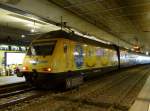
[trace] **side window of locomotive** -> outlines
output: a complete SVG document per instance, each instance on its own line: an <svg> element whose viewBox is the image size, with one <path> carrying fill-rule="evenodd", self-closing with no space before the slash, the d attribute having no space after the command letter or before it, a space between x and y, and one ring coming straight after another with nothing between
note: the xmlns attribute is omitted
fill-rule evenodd
<svg viewBox="0 0 150 111"><path fill-rule="evenodd" d="M67 44L64 44L64 53L68 53L67 52L68 47Z"/></svg>

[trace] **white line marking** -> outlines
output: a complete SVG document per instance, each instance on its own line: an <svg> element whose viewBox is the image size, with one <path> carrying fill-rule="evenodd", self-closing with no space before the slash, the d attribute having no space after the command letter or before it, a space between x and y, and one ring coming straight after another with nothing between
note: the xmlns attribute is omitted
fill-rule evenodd
<svg viewBox="0 0 150 111"><path fill-rule="evenodd" d="M148 111L150 111L150 105L149 103Z"/></svg>

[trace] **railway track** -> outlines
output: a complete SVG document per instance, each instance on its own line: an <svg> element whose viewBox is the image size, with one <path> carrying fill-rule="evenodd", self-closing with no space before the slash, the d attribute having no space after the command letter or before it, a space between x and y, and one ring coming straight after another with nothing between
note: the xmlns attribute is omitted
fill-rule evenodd
<svg viewBox="0 0 150 111"><path fill-rule="evenodd" d="M49 107L50 108L54 111L58 111L58 110L62 109L65 111L78 110L79 106L79 109L83 109L87 107L93 108L94 110L97 109L96 111L127 111L134 101L136 96L142 87L148 76L147 72L149 72L148 66L138 68L134 68L130 70L118 72L119 73L111 75L101 78L100 78L94 81L88 81L80 87L79 86L79 90L75 89L63 92L55 93L48 93L48 97L46 97L48 99L44 99L45 100L43 107L44 109ZM37 98L44 95L44 98L46 94L46 92L42 93L38 91L30 90L32 91L27 91L26 93L22 94L23 96L20 96L17 94L16 100L14 96L15 103L11 102L6 105L3 105L3 107L6 106L4 107L14 104L27 100L29 100L29 101L34 98ZM30 107L34 111L41 110L37 108L36 109L37 106L42 104L43 102L39 103L41 104L35 103L35 109L33 109L34 105L31 105L28 110L23 108L23 111L30 111ZM18 98L22 97L22 99ZM137 83L142 83L140 84ZM27 96L24 95L29 95ZM0 102L1 104L1 99Z"/></svg>
<svg viewBox="0 0 150 111"><path fill-rule="evenodd" d="M72 95L73 94L72 96L77 96L78 94L75 93L80 93L79 96L88 96L86 97L90 96L90 94L94 95L94 93L98 92L96 91L101 91L98 93L104 92L104 90L107 90L112 87L115 86L124 80L130 77L131 76L128 71L129 70L126 70L122 71L116 74L106 76L106 77L96 79L96 80L88 82L90 81L87 81L84 85L80 86L80 89L84 89L84 93L82 93L82 90L79 92L75 90L72 91ZM133 69L130 70L130 73L137 73L138 71L147 69L147 67L143 67L138 69L137 70ZM91 86L93 87L90 87Z"/></svg>
<svg viewBox="0 0 150 111"><path fill-rule="evenodd" d="M118 89L121 89L121 91L119 92L120 93L115 96L118 98L115 98L114 102L110 107L108 110L109 111L114 111L115 109L119 109L125 111L127 111L130 107L132 105L130 101L130 105L127 100L126 102L126 98L131 92L132 94L133 89L137 86L137 84L141 82L147 78L147 73L150 71L148 70L144 71L143 70L143 74L138 76L133 76L132 79L129 80L123 83L126 85L123 85L124 87L122 89L117 86ZM115 88L112 89L115 90ZM133 99L132 102L133 104ZM121 86L123 86L121 85L119 85Z"/></svg>
<svg viewBox="0 0 150 111"><path fill-rule="evenodd" d="M32 87L30 85L25 82L22 82L18 83L11 84L0 86L0 94L5 93L13 92L14 91L25 88Z"/></svg>
<svg viewBox="0 0 150 111"><path fill-rule="evenodd" d="M132 104L125 104L127 105L122 104L123 102L126 98L133 90L139 82L145 81L148 76L147 72L149 72L150 71L145 69L147 69L147 67L144 67L137 70L130 71L130 73L123 73L120 75L115 76L115 79L113 75L113 78L109 77L110 81L105 82L104 84L102 83L97 85L96 86L92 91L88 91L89 89L83 91L81 88L80 92L75 93L75 92L69 95L69 94L62 96L63 95L57 96L54 98L61 101L69 101L75 103L80 103L84 105L91 105L96 107L105 108L102 110L114 111L118 111L116 110L123 111L127 111ZM141 74L137 76L137 75L135 74L140 72ZM141 71L143 70L147 70L145 71ZM88 86L89 87L90 87L89 83ZM135 94L134 96L136 96ZM129 102L128 100L127 102Z"/></svg>
<svg viewBox="0 0 150 111"><path fill-rule="evenodd" d="M34 87L29 84L25 83L21 83L19 84L14 84L6 86L5 86L1 89L0 90L0 109L2 110L10 106L15 105L19 103L23 103L25 101L30 101L34 99L39 98L43 96L46 96L47 94L51 94L55 93L56 95L57 91L51 91L38 89ZM14 88L16 89L13 89Z"/></svg>
<svg viewBox="0 0 150 111"><path fill-rule="evenodd" d="M35 87L32 87L28 84L24 82L20 83L18 83L2 86L1 85L0 92L0 108L2 108L10 105L15 104L19 102L30 98L34 96L33 95L31 96L25 96L23 97L19 95L22 95L35 89Z"/></svg>

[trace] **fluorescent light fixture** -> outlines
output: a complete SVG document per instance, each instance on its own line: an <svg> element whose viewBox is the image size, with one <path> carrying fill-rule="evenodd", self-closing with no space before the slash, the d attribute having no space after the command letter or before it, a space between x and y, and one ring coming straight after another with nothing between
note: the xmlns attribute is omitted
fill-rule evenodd
<svg viewBox="0 0 150 111"><path fill-rule="evenodd" d="M8 45L0 45L0 47L8 48Z"/></svg>
<svg viewBox="0 0 150 111"><path fill-rule="evenodd" d="M87 47L89 45L85 44L84 43L84 47Z"/></svg>
<svg viewBox="0 0 150 111"><path fill-rule="evenodd" d="M109 44L111 43L97 38L95 36L85 35L81 33L74 29L73 30L75 33L76 34L80 36L82 36L86 38L100 42L107 44Z"/></svg>
<svg viewBox="0 0 150 111"><path fill-rule="evenodd" d="M26 26L33 28L41 28L39 26L32 24L27 24Z"/></svg>
<svg viewBox="0 0 150 111"><path fill-rule="evenodd" d="M47 23L43 21L39 20L38 19L34 17L30 17L17 14L8 14L9 16L14 18L18 19L19 22L20 20L23 21L33 22L43 25L47 25Z"/></svg>

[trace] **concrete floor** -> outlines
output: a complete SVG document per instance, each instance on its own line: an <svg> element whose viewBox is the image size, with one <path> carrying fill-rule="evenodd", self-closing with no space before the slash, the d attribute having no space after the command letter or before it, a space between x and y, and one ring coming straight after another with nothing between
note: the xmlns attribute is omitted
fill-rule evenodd
<svg viewBox="0 0 150 111"><path fill-rule="evenodd" d="M0 86L11 84L15 83L24 82L25 80L25 78L23 77L17 77L16 75L14 76L1 76L0 79Z"/></svg>
<svg viewBox="0 0 150 111"><path fill-rule="evenodd" d="M150 111L150 76L147 80L147 81L143 88L139 94L136 100L132 106L129 111Z"/></svg>

